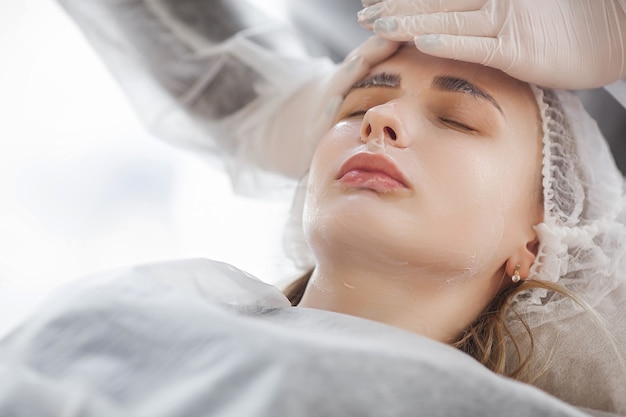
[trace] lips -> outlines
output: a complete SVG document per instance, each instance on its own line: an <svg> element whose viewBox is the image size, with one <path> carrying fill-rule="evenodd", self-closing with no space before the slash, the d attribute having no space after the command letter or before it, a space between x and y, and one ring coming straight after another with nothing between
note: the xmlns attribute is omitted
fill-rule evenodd
<svg viewBox="0 0 626 417"><path fill-rule="evenodd" d="M376 154L363 152L355 155L347 160L340 169L336 179L348 186L359 188L368 188L377 191L391 191L397 188L410 188L409 183L396 165L387 157L381 154Z"/></svg>

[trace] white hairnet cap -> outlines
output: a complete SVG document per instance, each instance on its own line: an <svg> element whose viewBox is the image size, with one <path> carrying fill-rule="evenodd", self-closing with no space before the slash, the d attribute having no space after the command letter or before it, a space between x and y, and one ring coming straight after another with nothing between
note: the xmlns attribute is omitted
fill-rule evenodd
<svg viewBox="0 0 626 417"><path fill-rule="evenodd" d="M597 318L578 313L584 310L571 299L540 289L527 290L517 295L514 301L515 307L532 330L533 341L525 340L522 349L533 349L533 367L540 377L533 384L573 405L620 414L626 412L626 378L624 363L626 352L626 323L622 317L626 300L626 205L623 176L617 168L607 144L596 123L585 111L577 97L570 93L531 87L536 96L543 123L543 169L544 222L536 227L540 241L538 256L531 270L530 278L555 282L572 292L592 306L602 319L602 326L598 326ZM508 320L514 333L523 333L524 329L515 317ZM516 358L515 348L509 344L510 353Z"/></svg>
<svg viewBox="0 0 626 417"><path fill-rule="evenodd" d="M624 178L615 163L608 146L595 121L589 116L576 96L565 91L549 90L531 86L536 97L543 124L543 169L544 222L536 226L540 242L537 258L531 270L530 278L558 283L594 307L623 280L626 269L626 242ZM513 302L517 311L522 314L531 328L546 322L563 319L582 310L573 300L542 289L532 289L518 294Z"/></svg>

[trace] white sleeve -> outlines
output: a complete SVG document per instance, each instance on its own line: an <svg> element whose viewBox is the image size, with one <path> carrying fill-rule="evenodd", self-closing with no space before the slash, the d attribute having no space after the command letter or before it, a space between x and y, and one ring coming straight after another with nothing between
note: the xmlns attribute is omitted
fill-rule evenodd
<svg viewBox="0 0 626 417"><path fill-rule="evenodd" d="M330 69L332 65L328 59L315 59L307 56L290 25L266 17L246 1L204 0L58 0L75 21L118 81L147 129L156 136L177 145L206 153L214 162L223 163L232 179L235 190L245 194L283 185L291 182L272 173L272 161L259 161L255 149L262 148L269 118L289 94L308 80ZM292 155L276 155L275 158L286 158Z"/></svg>

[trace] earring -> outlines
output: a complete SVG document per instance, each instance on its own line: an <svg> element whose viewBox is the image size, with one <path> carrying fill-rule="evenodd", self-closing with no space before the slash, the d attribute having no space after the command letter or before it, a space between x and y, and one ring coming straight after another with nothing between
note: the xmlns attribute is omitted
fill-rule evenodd
<svg viewBox="0 0 626 417"><path fill-rule="evenodd" d="M511 278L514 283L518 283L521 279L520 272L520 264L516 265L513 276Z"/></svg>

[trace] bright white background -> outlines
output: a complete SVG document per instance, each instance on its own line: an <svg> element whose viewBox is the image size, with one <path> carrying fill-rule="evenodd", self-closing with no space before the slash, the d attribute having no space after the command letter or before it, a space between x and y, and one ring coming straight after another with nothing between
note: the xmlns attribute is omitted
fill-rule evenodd
<svg viewBox="0 0 626 417"><path fill-rule="evenodd" d="M176 258L206 257L231 263L269 282L282 282L293 270L280 251L282 227L288 208L286 203L259 202L231 195L228 179L195 156L160 142L143 130L117 85L64 11L52 0L1 1L0 4L0 187L0 333L12 326L35 305L42 295L58 285L86 274L118 266Z"/></svg>

